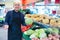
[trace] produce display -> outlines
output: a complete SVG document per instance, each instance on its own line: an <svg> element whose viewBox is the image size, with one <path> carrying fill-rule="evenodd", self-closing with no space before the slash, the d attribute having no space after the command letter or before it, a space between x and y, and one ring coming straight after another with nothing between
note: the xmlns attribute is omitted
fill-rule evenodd
<svg viewBox="0 0 60 40"><path fill-rule="evenodd" d="M45 24L47 24L54 27L60 27L60 18L53 18L53 17L42 14L37 15L39 14L26 14L25 16L26 18L30 18L34 20L35 21Z"/></svg>
<svg viewBox="0 0 60 40"><path fill-rule="evenodd" d="M25 17L25 21L26 25L32 25L27 27L28 30L23 31L23 33L24 37L22 37L26 40L60 40L60 18L54 18L50 16L48 16L44 14L38 14L40 15L36 14L26 14Z"/></svg>
<svg viewBox="0 0 60 40"><path fill-rule="evenodd" d="M59 29L55 28L50 28L46 29L44 28L40 28L42 29L38 29L34 30L30 29L29 30L24 32L25 35L30 36L28 37L32 40L59 40L59 31L60 33Z"/></svg>

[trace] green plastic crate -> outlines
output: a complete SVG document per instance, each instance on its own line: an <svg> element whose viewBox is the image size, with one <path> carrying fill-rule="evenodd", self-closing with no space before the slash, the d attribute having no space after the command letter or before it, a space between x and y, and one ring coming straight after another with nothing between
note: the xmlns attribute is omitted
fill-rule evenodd
<svg viewBox="0 0 60 40"><path fill-rule="evenodd" d="M32 40L28 37L30 36L28 36L23 33L23 38L26 40Z"/></svg>

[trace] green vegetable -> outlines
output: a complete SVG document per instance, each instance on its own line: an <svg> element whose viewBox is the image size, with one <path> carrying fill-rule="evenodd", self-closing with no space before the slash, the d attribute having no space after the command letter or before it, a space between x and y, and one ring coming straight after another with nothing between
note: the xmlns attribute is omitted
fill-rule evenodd
<svg viewBox="0 0 60 40"><path fill-rule="evenodd" d="M36 29L34 34L35 34L36 37L41 38L46 37L46 34L44 29ZM43 35L44 35L44 36L43 37Z"/></svg>
<svg viewBox="0 0 60 40"><path fill-rule="evenodd" d="M53 29L51 28L49 28L45 31L48 33L52 33L53 31Z"/></svg>
<svg viewBox="0 0 60 40"><path fill-rule="evenodd" d="M39 33L39 37L42 38L48 37L47 36L45 32L43 33Z"/></svg>
<svg viewBox="0 0 60 40"><path fill-rule="evenodd" d="M51 28L53 29L53 33L58 34L59 34L59 29L55 28Z"/></svg>
<svg viewBox="0 0 60 40"><path fill-rule="evenodd" d="M34 38L37 37L38 39L39 35L38 33L33 33L30 37L30 38Z"/></svg>
<svg viewBox="0 0 60 40"><path fill-rule="evenodd" d="M39 29L40 33L39 31L39 38L43 38L46 37L46 34L44 29Z"/></svg>
<svg viewBox="0 0 60 40"><path fill-rule="evenodd" d="M30 38L37 37L38 38L42 38L46 37L46 33L45 33L44 29L36 29L34 33L30 36Z"/></svg>
<svg viewBox="0 0 60 40"><path fill-rule="evenodd" d="M33 23L33 20L30 18L26 18L25 21L26 24L29 25Z"/></svg>
<svg viewBox="0 0 60 40"><path fill-rule="evenodd" d="M45 32L44 29L36 29L35 31L39 33L42 32L42 33Z"/></svg>
<svg viewBox="0 0 60 40"><path fill-rule="evenodd" d="M30 30L24 32L24 34L29 35L33 34L35 31L34 31L30 29Z"/></svg>
<svg viewBox="0 0 60 40"><path fill-rule="evenodd" d="M40 32L44 33L46 31L43 29L39 29Z"/></svg>

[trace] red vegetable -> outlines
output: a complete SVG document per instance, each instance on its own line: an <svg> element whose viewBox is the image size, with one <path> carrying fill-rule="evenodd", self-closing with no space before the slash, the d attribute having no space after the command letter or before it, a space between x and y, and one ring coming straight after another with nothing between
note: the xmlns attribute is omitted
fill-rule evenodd
<svg viewBox="0 0 60 40"><path fill-rule="evenodd" d="M22 32L24 32L31 28L32 25L22 26L21 24L21 28Z"/></svg>

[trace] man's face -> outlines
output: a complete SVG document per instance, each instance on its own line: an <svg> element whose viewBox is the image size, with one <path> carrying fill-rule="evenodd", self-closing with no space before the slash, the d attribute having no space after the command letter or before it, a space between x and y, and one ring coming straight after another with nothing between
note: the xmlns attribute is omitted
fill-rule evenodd
<svg viewBox="0 0 60 40"><path fill-rule="evenodd" d="M20 8L20 4L19 3L15 3L14 6L14 10L18 11Z"/></svg>

